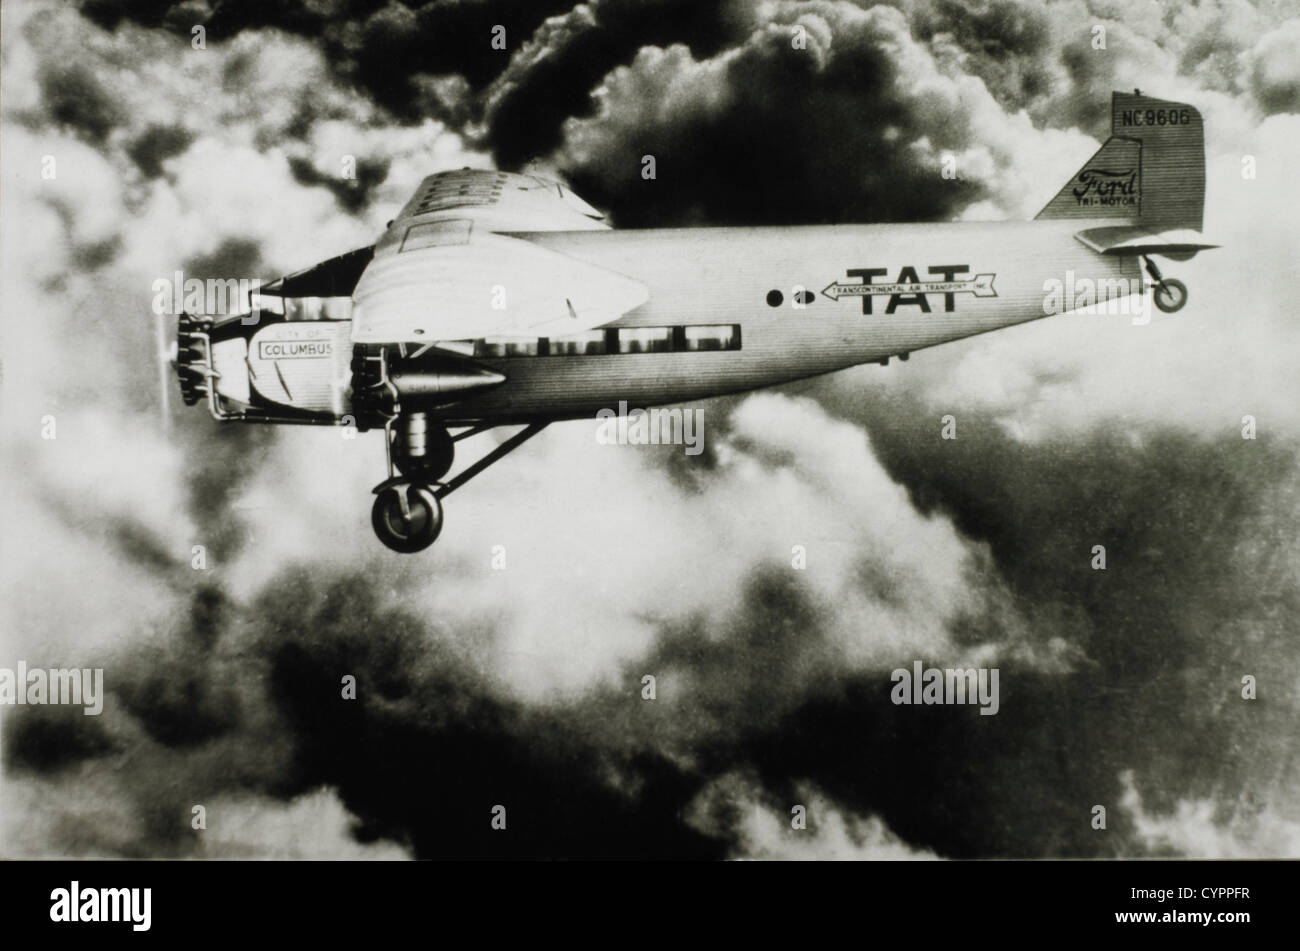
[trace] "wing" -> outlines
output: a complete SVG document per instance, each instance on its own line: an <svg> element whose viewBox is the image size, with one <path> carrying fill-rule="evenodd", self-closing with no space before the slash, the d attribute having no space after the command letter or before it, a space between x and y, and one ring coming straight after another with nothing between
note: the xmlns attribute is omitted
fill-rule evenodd
<svg viewBox="0 0 1300 951"><path fill-rule="evenodd" d="M376 254L397 253L407 245L409 230L425 223L456 219L472 222L478 232L519 233L551 231L607 230L602 214L562 184L535 176L491 171L465 169L435 174L425 178L376 246Z"/></svg>
<svg viewBox="0 0 1300 951"><path fill-rule="evenodd" d="M576 333L612 322L649 299L648 288L630 278L513 237L473 233L472 226L448 222L449 227L436 235L426 232L422 239L439 242L387 256L376 256L354 291L352 339L358 343L439 342L502 336L555 336Z"/></svg>
<svg viewBox="0 0 1300 951"><path fill-rule="evenodd" d="M629 277L533 244L524 237L530 232L606 229L597 211L561 185L530 176L468 170L429 176L380 240L353 293L352 338L357 343L428 343L510 336L557 336L585 331L616 320L648 299L648 288Z"/></svg>

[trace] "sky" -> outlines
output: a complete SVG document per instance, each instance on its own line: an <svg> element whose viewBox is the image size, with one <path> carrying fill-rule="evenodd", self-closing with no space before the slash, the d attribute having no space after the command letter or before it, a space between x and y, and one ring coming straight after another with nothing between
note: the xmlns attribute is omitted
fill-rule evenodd
<svg viewBox="0 0 1300 951"><path fill-rule="evenodd" d="M1300 476L1293 262L1300 257L1300 5L1293 2L698 2L166 2L7 0L0 10L0 476L7 505L0 540L0 665L103 667L107 696L101 717L64 707L0 707L0 855L400 859L418 857L932 858L1300 855ZM1206 236L1221 248L1164 268L1191 289L1186 309L1139 326L1126 317L1063 316L769 391L704 402L705 448L599 445L594 421L556 424L457 495L435 548L412 558L375 542L365 512L384 457L377 437L322 429L224 426L160 393L153 282L175 275L267 280L373 241L425 174L469 165L561 177L619 227L1030 219L1107 137L1111 91L1135 89L1198 107L1206 121ZM1000 711L892 705L890 672L914 663L1001 670ZM507 806L507 831L489 827L496 804ZM940 439L942 416L956 418L958 439ZM640 177L644 154L658 159L653 183ZM342 677L357 678L357 700L341 699ZM806 807L807 828L791 829L792 806Z"/></svg>

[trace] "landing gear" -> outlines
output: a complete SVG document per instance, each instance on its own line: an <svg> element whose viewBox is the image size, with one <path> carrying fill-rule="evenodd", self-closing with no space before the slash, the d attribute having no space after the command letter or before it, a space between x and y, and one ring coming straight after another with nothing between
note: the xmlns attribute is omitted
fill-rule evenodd
<svg viewBox="0 0 1300 951"><path fill-rule="evenodd" d="M413 553L425 549L436 539L442 528L443 514L441 503L430 486L416 483L394 483L378 490L372 510L372 525L381 542L389 548L400 553Z"/></svg>
<svg viewBox="0 0 1300 951"><path fill-rule="evenodd" d="M385 437L388 441L389 479L375 489L376 497L372 510L372 525L381 542L395 552L412 553L426 549L437 537L443 525L443 513L439 496L432 486L450 469L454 459L454 440L443 426L430 423L426 412L415 412L389 419L385 427Z"/></svg>
<svg viewBox="0 0 1300 951"><path fill-rule="evenodd" d="M354 351L351 404L359 431L383 425L389 478L373 489L376 496L372 509L372 525L381 542L394 551L411 554L427 548L438 537L444 520L441 500L546 427L547 422L531 423L451 479L442 481L453 465L455 442L493 428L492 424L466 426L453 436L443 423L430 415L430 408L456 401L431 385L414 394L421 409L402 404L408 399L393 382L400 372L390 372L390 348L358 346ZM495 385L506 378L490 371L458 367L444 372L452 391ZM401 377L404 383L411 382L411 374Z"/></svg>
<svg viewBox="0 0 1300 951"><path fill-rule="evenodd" d="M453 436L440 426L423 430L430 444L440 447L436 466L432 461L420 462L397 451L400 441L392 438L389 445L390 478L375 488L376 499L372 511L372 524L381 542L394 551L410 554L425 549L437 538L443 523L441 500L546 427L546 422L529 424L447 482L424 482L411 472L439 473L433 480L440 479L450 467L455 442L494 427L487 425L470 427ZM420 440L411 438L412 419L400 416L385 429L391 429L397 422L399 433L405 431L408 445L418 445ZM415 422L417 433L424 423Z"/></svg>
<svg viewBox="0 0 1300 951"><path fill-rule="evenodd" d="M1188 297L1188 291L1184 283L1175 279L1165 279L1159 270L1150 258L1144 257L1147 272L1155 282L1153 298L1156 305L1162 312L1171 313L1178 311L1186 304Z"/></svg>
<svg viewBox="0 0 1300 951"><path fill-rule="evenodd" d="M1181 309L1187 301L1188 293L1186 286L1181 282L1175 279L1167 279L1157 285L1154 298L1157 307L1163 311L1169 313L1175 312Z"/></svg>
<svg viewBox="0 0 1300 951"><path fill-rule="evenodd" d="M372 508L372 525L381 542L390 549L402 553L414 553L429 547L442 529L443 515L439 492L433 487L451 467L454 459L454 439L442 425L431 423L426 412L401 413L395 400L384 427L390 477L374 489L376 498Z"/></svg>

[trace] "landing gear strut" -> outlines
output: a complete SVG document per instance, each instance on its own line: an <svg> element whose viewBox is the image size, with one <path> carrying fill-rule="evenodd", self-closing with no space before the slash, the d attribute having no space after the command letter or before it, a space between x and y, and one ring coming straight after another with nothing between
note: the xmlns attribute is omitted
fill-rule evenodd
<svg viewBox="0 0 1300 951"><path fill-rule="evenodd" d="M542 422L528 425L447 482L436 482L450 469L455 442L492 428L488 425L470 427L453 436L442 426L423 430L429 444L439 447L436 462L403 455L402 443L395 439L390 443L389 460L390 477L374 489L376 497L372 510L372 525L381 542L394 551L412 553L426 549L439 535L443 522L442 499L469 481L543 429L548 423ZM417 432L427 424L411 419L423 413L400 418L396 421L407 433L405 445L419 445L419 440L410 435L413 425ZM421 479L431 478L432 484Z"/></svg>
<svg viewBox="0 0 1300 951"><path fill-rule="evenodd" d="M451 467L454 457L454 441L446 429L436 424L430 424L426 412L412 412L398 420L391 437L393 462L400 472L415 481L431 483L441 479Z"/></svg>
<svg viewBox="0 0 1300 951"><path fill-rule="evenodd" d="M385 427L390 478L375 489L376 496L371 515L373 528L383 544L400 553L414 553L428 547L440 533L443 521L441 501L431 486L450 469L454 458L454 441L446 429L430 422L426 412L414 412L388 420Z"/></svg>
<svg viewBox="0 0 1300 951"><path fill-rule="evenodd" d="M1188 297L1188 292L1185 284L1175 279L1165 279L1150 257L1144 257L1145 266L1148 273L1155 283L1153 298L1156 305L1162 312L1171 313L1178 311L1186 304Z"/></svg>
<svg viewBox="0 0 1300 951"><path fill-rule="evenodd" d="M441 481L453 466L455 442L494 428L491 424L469 426L452 435L444 424L432 418L426 410L403 410L399 392L389 373L389 349L368 350L361 346L354 352L352 402L359 429L383 425L389 477L373 489L376 497L372 509L372 525L381 542L394 551L411 554L427 548L438 537L444 521L441 500L546 427L547 422L531 423L448 481Z"/></svg>

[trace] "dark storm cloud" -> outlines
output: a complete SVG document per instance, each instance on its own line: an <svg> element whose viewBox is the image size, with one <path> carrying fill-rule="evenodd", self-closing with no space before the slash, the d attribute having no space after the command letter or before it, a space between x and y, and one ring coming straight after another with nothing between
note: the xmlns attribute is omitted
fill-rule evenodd
<svg viewBox="0 0 1300 951"><path fill-rule="evenodd" d="M354 178L341 178L321 173L307 158L289 157L289 169L296 181L303 185L324 187L333 194L342 209L349 212L359 212L370 204L372 192L387 179L391 163L386 159L360 159L356 164Z"/></svg>
<svg viewBox="0 0 1300 951"><path fill-rule="evenodd" d="M175 125L151 124L127 146L127 154L147 178L157 178L163 174L163 162L184 152L194 141L195 135L183 126Z"/></svg>
<svg viewBox="0 0 1300 951"><path fill-rule="evenodd" d="M763 30L713 72L693 72L684 54L640 59L616 87L606 113L610 121L588 125L589 140L577 139L562 166L577 190L598 205L614 208L617 223L626 226L661 226L685 223L766 224L917 220L944 217L982 195L975 183L945 181L908 147L929 133L944 147L966 145L963 115L950 113L943 124L902 90L891 50L902 22L882 17L839 25L833 42L815 52L793 48L793 28ZM654 97L632 92L641 86L664 92L690 88L667 109ZM656 159L655 180L642 178L644 155Z"/></svg>
<svg viewBox="0 0 1300 951"><path fill-rule="evenodd" d="M4 767L48 775L112 752L115 745L100 718L85 716L82 706L72 705L28 706L20 717L7 717L5 723L4 750L5 754Z"/></svg>
<svg viewBox="0 0 1300 951"><path fill-rule="evenodd" d="M960 49L970 54L965 63L972 73L979 76L1001 102L1010 103L1032 100L1050 91L1053 79L1049 61L1043 52L1052 48L1053 32L1051 13L1043 4L1033 0L937 0L932 3L921 2L907 5L913 33L918 38L932 40L941 35L949 35Z"/></svg>
<svg viewBox="0 0 1300 951"><path fill-rule="evenodd" d="M651 750L640 750L633 768L642 784L637 798L614 789L602 778L607 769L602 752L586 742L568 713L537 711L491 696L480 679L430 640L424 621L405 611L381 608L368 582L354 577L317 586L306 572L292 572L267 588L256 607L270 693L297 742L290 768L293 788L333 785L368 835L380 835L410 844L417 856L677 856L718 854L718 847L680 824L676 814L695 784ZM497 802L507 807L508 835L491 831L489 807ZM340 679L346 673L358 678L358 701L340 701Z"/></svg>
<svg viewBox="0 0 1300 951"><path fill-rule="evenodd" d="M753 771L775 813L784 815L806 782L858 813L878 815L909 843L952 857L1056 855L1086 857L1142 854L1150 849L1120 804L1129 770L1145 803L1157 812L1172 813L1180 799L1211 799L1225 815L1251 814L1276 792L1297 752L1286 703L1261 704L1240 699L1241 676L1261 672L1284 695L1299 674L1287 621L1300 609L1300 591L1278 543L1300 530L1295 512L1277 507L1297 486L1297 458L1289 448L1225 438L1215 443L1151 427L1138 448L1125 436L1101 431L1079 442L1028 446L1006 438L991 421L965 414L961 440L942 443L923 408L892 401L852 409L872 433L880 458L922 509L952 518L971 539L986 543L1014 601L959 620L976 642L997 643L1016 616L1029 619L1031 638L1044 645L1057 638L1079 646L1082 656L1071 672L1049 673L1011 657L1000 660L1002 704L996 717L980 717L971 708L894 706L886 673L827 678L816 673L822 613L785 570L755 578L741 613L723 624L736 635L689 627L665 630L642 667L686 671L685 707L698 720L688 744L710 776ZM1095 803L1109 808L1108 835L1098 835L1088 823ZM1091 570L1092 544L1107 547L1107 570ZM952 665L953 658L908 656L896 662ZM645 735L635 720L622 719L616 730Z"/></svg>
<svg viewBox="0 0 1300 951"><path fill-rule="evenodd" d="M192 593L188 616L160 651L152 646L121 666L126 679L115 690L126 710L137 720L152 739L166 747L186 747L196 745L233 730L241 720L240 697L232 685L222 680L222 671L209 661L231 609L221 589L203 584Z"/></svg>
<svg viewBox="0 0 1300 951"><path fill-rule="evenodd" d="M102 145L109 135L124 119L119 107L92 72L84 66L73 63L64 65L47 65L39 75L42 95L48 114L53 121L93 144Z"/></svg>
<svg viewBox="0 0 1300 951"><path fill-rule="evenodd" d="M266 463L266 455L275 443L275 435L268 426L200 426L206 419L189 413L182 422L183 444L188 462L184 476L187 493L188 510L196 525L195 543L205 546L209 558L220 561L230 558L242 548L249 536L249 526L231 507L245 492L248 483ZM176 407L180 400L173 398L173 411L179 415Z"/></svg>
<svg viewBox="0 0 1300 951"><path fill-rule="evenodd" d="M915 41L948 77L977 77L1005 110L1026 109L1038 125L1106 135L1108 95L1119 75L1159 44L1178 51L1177 69L1214 89L1253 91L1266 112L1295 109L1297 29L1285 23L1252 49L1268 11L1215 5L1181 14L1176 23L1132 25L1082 4L995 0L915 0L892 7L861 2L814 0L770 3L672 0L597 0L591 3L480 0L188 3L84 0L82 11L108 29L126 20L187 35L192 23L203 22L213 43L268 26L319 42L331 69L403 122L435 117L463 128L508 170L557 153L563 168L626 223L850 220L865 207L872 220L944 216L980 197L979 181L964 187L937 188L930 170L908 175L919 163L907 147L920 136L949 137L954 148L970 138L959 113L931 107L924 90L890 85L905 48ZM738 55L710 78L684 70L682 58L661 60L640 84L645 94L622 102L598 139L604 153L575 159L563 149L566 119L590 119L598 108L592 96L616 68L632 66L639 51L668 48L682 43L695 60L706 61L729 51ZM678 81L716 85L726 107L661 110L660 96L679 70ZM635 187L642 154L662 155L668 167L650 214ZM786 28L800 23L815 33L808 52L793 56ZM506 27L506 49L491 48L496 26ZM1095 48L1096 26L1105 27L1105 50ZM823 197L847 192L847 209ZM717 168L736 173L732 183Z"/></svg>
<svg viewBox="0 0 1300 951"><path fill-rule="evenodd" d="M923 510L946 513L971 538L986 543L1013 600L954 621L955 639L998 644L1018 617L1029 618L1032 640L1076 643L1083 657L1070 672L1047 673L1028 661L1002 658L1000 713L982 718L973 708L894 706L887 672L837 672L827 637L831 608L782 565L756 565L735 608L709 623L690 616L664 621L653 647L626 668L619 688L601 687L575 703L538 707L506 700L411 611L385 605L367 578L309 569L281 572L248 607L233 606L216 589L200 588L164 643L136 655L114 693L155 743L187 756L215 740L241 751L243 775L229 785L288 797L328 784L360 822L360 838L405 842L417 856L718 855L738 828L724 820L707 836L681 818L707 784L740 771L757 777L761 799L782 815L808 782L855 813L879 815L905 841L951 857L1137 855L1151 851L1120 804L1127 770L1150 809L1172 812L1180 798L1206 796L1233 810L1263 794L1292 753L1284 706L1240 701L1240 675L1255 672L1276 690L1296 678L1285 620L1300 610L1300 594L1268 537L1300 529L1293 513L1278 513L1273 489L1295 482L1296 461L1290 450L1267 446L1216 445L1172 431L1146 429L1141 447L1104 431L1076 443L1029 445L1008 440L988 421L964 415L962 439L940 444L921 409L887 401L870 407L870 428L881 457ZM19 768L44 772L112 753L113 744L87 736L55 761L41 760L40 725L13 717ZM636 685L645 670L661 677L660 704L640 701ZM162 758L170 782L199 783L184 761ZM511 835L493 836L487 808L507 805ZM1095 803L1111 811L1107 836L1088 825ZM1093 543L1107 545L1107 571L1089 568ZM357 676L358 700L340 700L341 677ZM906 655L895 660L946 666L956 658Z"/></svg>
<svg viewBox="0 0 1300 951"><path fill-rule="evenodd" d="M247 28L274 26L300 31L307 35L317 35L333 14L344 15L348 9L373 8L382 4L381 0L308 3L297 0L82 0L78 7L91 22L112 30L125 20L151 27L167 27L188 35L192 25L205 24L216 36L227 37Z"/></svg>
<svg viewBox="0 0 1300 951"><path fill-rule="evenodd" d="M836 702L817 701L792 722L782 751L752 750L754 761L780 764L779 776L817 775L826 791L881 814L899 834L950 855L1045 854L1090 855L1117 849L1092 835L1083 819L1091 803L1115 803L1120 770L1135 769L1143 799L1166 811L1181 797L1252 798L1274 781L1273 762L1295 760L1285 706L1242 702L1241 676L1261 671L1284 692L1300 672L1289 644L1288 620L1300 607L1300 586L1288 572L1280 541L1300 531L1296 512L1278 504L1296 487L1297 459L1289 447L1242 441L1234 432L1212 442L1173 431L1144 429L1136 446L1125 433L1101 429L1083 441L1031 445L1014 442L988 420L963 414L961 439L939 444L930 414L909 406L845 408L870 431L880 459L922 510L944 513L971 538L987 543L1023 614L1035 619L1041 638L1064 637L1081 646L1089 661L1067 677L1003 668L1003 709L986 724L880 703L882 686L860 685ZM921 776L913 798L897 795L899 776ZM1091 570L1091 551L1096 543L1107 546L1107 570ZM827 746L825 766L847 770L839 778L816 767L819 744ZM861 762L889 763L890 783L865 766ZM811 745L794 742L810 732L825 738Z"/></svg>
<svg viewBox="0 0 1300 951"><path fill-rule="evenodd" d="M563 146L565 120L591 117L597 108L591 93L613 69L633 64L640 49L679 45L701 60L732 50L736 53L717 78L681 80L717 84L726 108L658 111L654 94L619 103L620 123L599 137L591 155L559 162L577 186L624 224L827 222L941 217L981 195L977 183L934 183L938 176L907 149L921 135L961 137L960 116L927 112L896 88L892 51L902 19L876 23L847 18L852 5L784 5L773 22L792 26L805 10L830 20L836 41L816 54L791 48L791 29L764 29L745 4L612 0L569 9L567 4L457 3L346 5L319 19L279 9L216 3L207 27L213 40L268 24L322 40L333 68L368 91L375 101L409 122L430 114L457 122L470 118L473 141L491 150L501 168L518 168ZM972 13L966 32L974 34L986 20L1000 40L996 53L1028 47L1035 36L1032 16ZM455 76L466 83L468 101L439 99L420 79ZM158 10L94 7L99 21L108 25L124 17L157 25ZM643 154L654 154L663 165L652 201L646 201L640 175ZM670 84L680 59L661 61L650 80ZM491 29L497 24L507 27L507 50L491 49Z"/></svg>
<svg viewBox="0 0 1300 951"><path fill-rule="evenodd" d="M562 122L570 117L592 114L591 92L612 68L630 63L641 47L685 43L696 55L712 56L732 40L725 11L727 4L713 0L609 0L582 6L540 28L510 60L510 65L487 92L487 138L500 165L509 168L521 167L531 159L547 155L562 143Z"/></svg>
<svg viewBox="0 0 1300 951"><path fill-rule="evenodd" d="M434 0L424 3L403 3L396 0L346 0L305 4L296 0L212 0L211 4L150 0L83 0L81 10L93 21L110 30L125 21L166 29L188 37L194 24L203 24L210 42L220 42L246 30L273 27L320 42L329 59L341 76L367 90L375 101L405 121L424 117L422 109L428 102L415 78L459 74L479 88L506 68L510 53L548 17L571 8L570 0ZM506 52L491 49L492 28L505 25L509 47Z"/></svg>
<svg viewBox="0 0 1300 951"><path fill-rule="evenodd" d="M248 481L259 472L276 437L268 426L209 427L205 418L181 412L184 408L174 392L172 400L173 424L177 427L188 461L185 472L189 511L197 527L195 543L204 545L212 557L223 560L230 557L243 545L248 533L246 522L232 514L231 506L245 490ZM182 272L186 279L249 280L264 278L260 243L244 238L225 238L210 252L183 262ZM231 301L231 313L238 306Z"/></svg>
<svg viewBox="0 0 1300 951"><path fill-rule="evenodd" d="M196 256L183 263L183 269L187 278L192 277L202 280L214 279L245 278L249 279L259 274L261 263L261 247L259 242L245 238L229 237L223 239L212 252Z"/></svg>
<svg viewBox="0 0 1300 951"><path fill-rule="evenodd" d="M407 611L382 607L371 585L358 575L321 580L318 571L288 570L269 582L250 609L234 610L219 590L204 585L193 592L190 611L160 638L113 665L107 703L120 707L151 740L133 739L132 808L147 837L132 846L141 854L180 854L196 842L178 820L190 803L224 790L257 791L287 799L328 784L359 820L358 839L390 838L408 846L417 857L721 857L725 845L682 824L680 814L701 783L652 748L612 753L585 740L570 711L545 712L499 698L477 673L434 641L425 622ZM38 708L5 719L7 766L25 774L52 774L73 764L121 752L95 717L87 724ZM508 834L492 831L490 806L506 805ZM636 777L635 794L609 782L612 771ZM345 674L357 678L357 700L340 697ZM237 757L225 771L213 771L218 749ZM641 703L633 692L624 704Z"/></svg>
<svg viewBox="0 0 1300 951"><path fill-rule="evenodd" d="M918 0L893 6L818 0L767 3L605 0L580 5L499 0L437 0L425 3L212 3L209 8L105 2L83 4L89 16L109 28L125 20L184 33L200 12L214 43L258 27L273 27L319 42L331 70L405 123L432 117L448 122L510 170L539 161L558 167L578 190L624 226L948 219L987 195L989 184L969 169L955 181L938 175L937 152L986 147L989 130L970 114L971 79L1008 113L1024 108L1040 128L1075 128L1105 138L1110 94L1120 74L1162 40L1180 46L1182 70L1219 89L1245 87L1240 60L1254 63L1250 84L1267 110L1285 109L1295 73L1284 65L1293 39L1283 31L1252 58L1243 56L1246 14L1213 10L1170 27L1135 28L1067 2L1044 6L1024 0ZM323 181L348 209L364 207L370 196ZM285 133L304 137L315 113L306 105ZM652 185L640 178L643 155L653 155L659 167ZM1093 47L1096 22L1107 27L1105 51ZM506 49L490 46L495 26L506 28ZM933 75L914 72L922 59L933 62ZM311 177L301 159L293 172L303 181ZM237 60L227 82L240 85ZM792 45L796 28L807 33Z"/></svg>
<svg viewBox="0 0 1300 951"><path fill-rule="evenodd" d="M70 261L78 270L93 271L111 264L121 251L123 242L121 235L113 235L102 240L76 244L71 248Z"/></svg>

